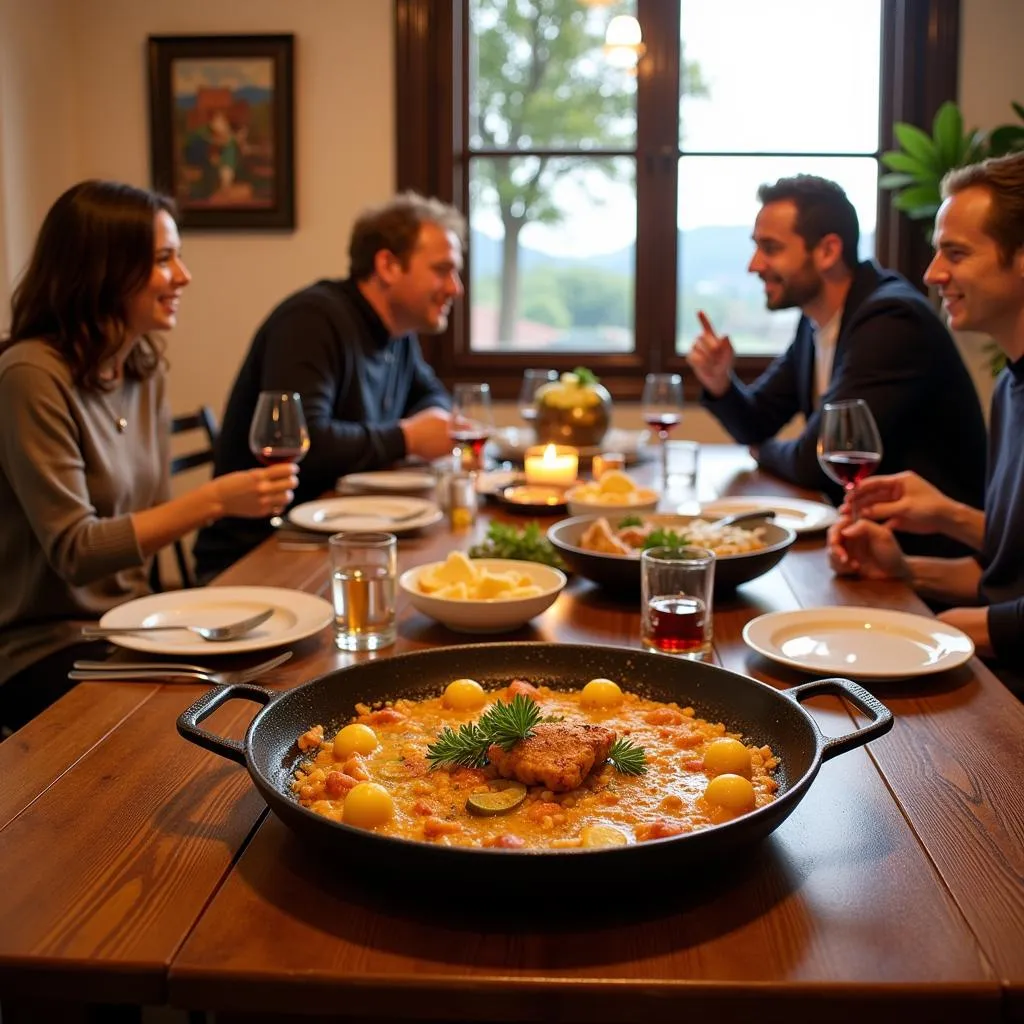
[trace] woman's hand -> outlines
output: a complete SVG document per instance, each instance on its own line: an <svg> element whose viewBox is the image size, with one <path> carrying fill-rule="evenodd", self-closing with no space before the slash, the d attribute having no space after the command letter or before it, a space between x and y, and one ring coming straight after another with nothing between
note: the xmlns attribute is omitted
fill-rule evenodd
<svg viewBox="0 0 1024 1024"><path fill-rule="evenodd" d="M954 503L939 490L915 473L905 471L896 474L865 479L857 486L842 507L842 512L879 521L888 529L911 533L926 534L945 532Z"/></svg>
<svg viewBox="0 0 1024 1024"><path fill-rule="evenodd" d="M830 563L833 570L837 575L857 575L869 579L896 579L909 580L911 575L910 568L891 530L884 526L865 519L854 521L844 516L829 529L827 540Z"/></svg>
<svg viewBox="0 0 1024 1024"><path fill-rule="evenodd" d="M215 488L216 499L223 509L220 515L252 518L267 517L283 510L293 499L293 490L298 484L298 468L296 464L289 463L227 474L213 479L208 486Z"/></svg>

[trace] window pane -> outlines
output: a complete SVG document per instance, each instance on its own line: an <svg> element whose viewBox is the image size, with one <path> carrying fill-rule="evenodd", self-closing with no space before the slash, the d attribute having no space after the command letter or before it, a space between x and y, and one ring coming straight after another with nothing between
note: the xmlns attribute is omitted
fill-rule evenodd
<svg viewBox="0 0 1024 1024"><path fill-rule="evenodd" d="M840 158L688 157L680 160L678 215L679 239L679 286L677 352L686 353L698 332L697 310L704 310L718 331L729 335L739 355L777 354L790 344L799 313L796 309L770 313L765 309L762 281L746 270L754 250L751 238L754 222L760 206L755 195L760 184L798 173L816 174L840 183L857 210L861 233L859 251L861 259L873 256L877 206L877 162L872 158Z"/></svg>
<svg viewBox="0 0 1024 1024"><path fill-rule="evenodd" d="M636 76L609 63L602 51L607 24L614 14L635 14L636 0L592 7L581 0L470 0L469 149L634 149L636 129Z"/></svg>
<svg viewBox="0 0 1024 1024"><path fill-rule="evenodd" d="M576 351L625 352L633 349L635 249L636 229L635 160L628 158L585 159L532 157L476 157L470 161L470 347L475 351Z"/></svg>
<svg viewBox="0 0 1024 1024"><path fill-rule="evenodd" d="M786 0L782 3L767 3L762 0L687 0L681 5L682 83L680 142L684 152L762 152L875 153L878 147L881 0L839 3L834 0Z"/></svg>

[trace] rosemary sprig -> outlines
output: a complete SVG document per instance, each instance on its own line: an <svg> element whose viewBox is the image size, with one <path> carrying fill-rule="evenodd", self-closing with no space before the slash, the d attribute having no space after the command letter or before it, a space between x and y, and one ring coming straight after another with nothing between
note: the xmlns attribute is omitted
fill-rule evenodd
<svg viewBox="0 0 1024 1024"><path fill-rule="evenodd" d="M626 738L618 738L610 749L607 759L618 772L625 775L642 775L647 773L645 750Z"/></svg>
<svg viewBox="0 0 1024 1024"><path fill-rule="evenodd" d="M433 744L427 747L427 758L433 768L447 766L480 768L487 764L487 751L492 744L497 744L509 752L517 742L530 738L536 725L544 721L561 720L559 716L542 717L536 701L517 693L511 703L496 702L474 723L464 723L457 731L448 726L444 727ZM644 750L627 738L620 738L612 745L607 759L618 772L627 775L644 775L647 770Z"/></svg>
<svg viewBox="0 0 1024 1024"><path fill-rule="evenodd" d="M533 728L542 718L534 700L517 693L511 703L496 702L476 722L463 724L457 732L446 725L434 743L427 748L427 756L432 768L447 765L470 767L483 767L487 762L487 749L495 742L508 752L517 742L533 735Z"/></svg>
<svg viewBox="0 0 1024 1024"><path fill-rule="evenodd" d="M427 748L427 757L433 768L443 764L460 767L483 767L487 762L486 754L489 742L476 723L467 723L460 726L458 733L449 726L445 726L439 734L435 742Z"/></svg>

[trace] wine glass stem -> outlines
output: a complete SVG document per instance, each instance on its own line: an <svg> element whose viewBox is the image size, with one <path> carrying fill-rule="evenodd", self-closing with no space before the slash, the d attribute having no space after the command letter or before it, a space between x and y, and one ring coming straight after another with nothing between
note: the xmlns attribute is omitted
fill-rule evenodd
<svg viewBox="0 0 1024 1024"><path fill-rule="evenodd" d="M668 450L667 448L668 432L664 430L660 430L659 435L661 451L662 473L663 486L667 487L669 482Z"/></svg>
<svg viewBox="0 0 1024 1024"><path fill-rule="evenodd" d="M844 489L846 502L850 510L850 516L851 522L856 522L859 517L858 516L852 500L856 484L847 484Z"/></svg>

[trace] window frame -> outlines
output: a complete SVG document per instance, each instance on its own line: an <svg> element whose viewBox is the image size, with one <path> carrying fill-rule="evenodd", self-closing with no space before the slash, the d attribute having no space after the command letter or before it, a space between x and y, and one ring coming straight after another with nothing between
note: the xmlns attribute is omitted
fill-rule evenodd
<svg viewBox="0 0 1024 1024"><path fill-rule="evenodd" d="M658 18L658 32L644 31L648 47L640 68L636 153L638 186L635 308L644 310L636 325L634 351L585 358L613 393L625 400L639 400L645 372L684 370L686 359L674 351L676 332L676 289L660 287L651 266L659 252L676 251L676 219L661 216L668 194L675 211L680 143L666 129L676 125L674 110L678 104L679 70L674 40L679 38L679 6L658 0L637 0L637 14L642 25ZM465 99L469 88L469 41L463 28L468 0L395 0L395 70L396 184L399 191L410 189L440 198L466 211L468 205L468 185L463 148ZM942 102L956 98L961 0L883 0L879 153L894 146L892 123L902 121L928 126ZM515 399L524 368L538 364L537 354L473 352L469 346L470 283L467 274L465 300L455 305L446 333L420 339L425 356L447 385L470 376L488 380L497 399ZM883 265L899 270L918 286L931 255L924 230L892 207L890 192L879 191L876 256ZM745 356L736 361L740 378L751 381L768 366L773 356ZM577 352L548 352L541 361L558 370L570 369L582 360ZM688 390L695 387L692 374L685 374Z"/></svg>

